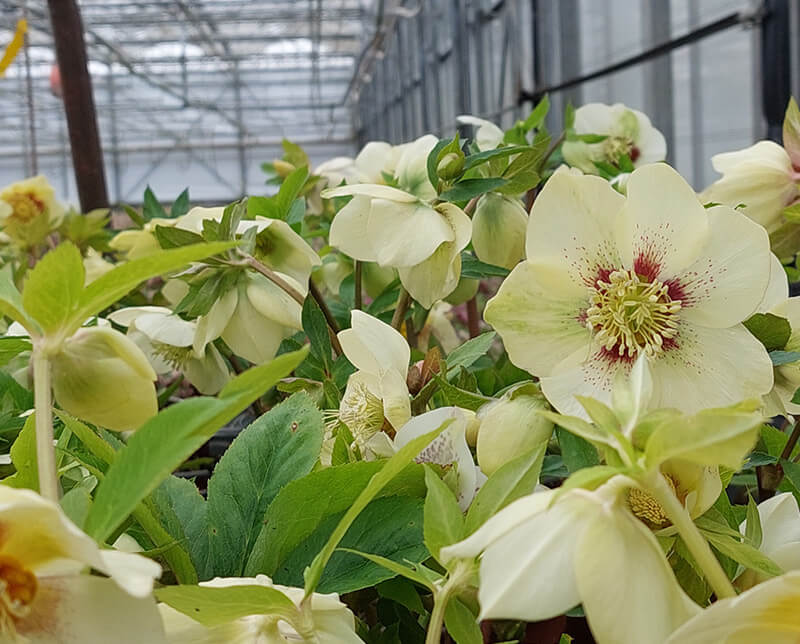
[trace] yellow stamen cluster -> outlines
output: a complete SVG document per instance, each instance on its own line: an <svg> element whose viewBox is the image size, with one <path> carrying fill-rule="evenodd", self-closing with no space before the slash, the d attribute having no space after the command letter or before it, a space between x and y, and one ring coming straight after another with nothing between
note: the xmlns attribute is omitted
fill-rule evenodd
<svg viewBox="0 0 800 644"><path fill-rule="evenodd" d="M384 410L382 400L370 391L364 383L360 382L349 388L342 400L337 419L348 426L358 446L363 447L369 439L381 429L384 423Z"/></svg>
<svg viewBox="0 0 800 644"><path fill-rule="evenodd" d="M633 141L625 137L613 136L608 136L602 143L603 155L608 162L616 165L621 157L626 156L630 156L634 146Z"/></svg>
<svg viewBox="0 0 800 644"><path fill-rule="evenodd" d="M32 193L26 192L14 192L2 198L13 208L12 216L22 222L29 222L44 212L45 206L43 202L35 197Z"/></svg>
<svg viewBox="0 0 800 644"><path fill-rule="evenodd" d="M163 360L172 367L177 370L182 370L190 359L194 356L192 347L179 347L164 343L154 341L152 342L154 354Z"/></svg>
<svg viewBox="0 0 800 644"><path fill-rule="evenodd" d="M34 599L38 588L37 580L34 574L22 566L22 564L12 557L5 555L0 555L0 601L1 605L0 609L14 617L21 617L27 614Z"/></svg>
<svg viewBox="0 0 800 644"><path fill-rule="evenodd" d="M665 527L671 523L667 517L661 505L648 493L638 488L630 488L628 491L628 504L633 514L652 529L659 529ZM671 476L665 475L665 479L674 493L676 493L676 487L675 482Z"/></svg>
<svg viewBox="0 0 800 644"><path fill-rule="evenodd" d="M643 350L650 357L661 352L665 340L675 337L678 320L677 314L681 308L681 302L670 298L667 286L658 280L647 282L632 270L617 270L610 274L607 282L600 280L590 290L590 307L586 313L586 327L595 332L595 340L608 351L615 352L621 357L635 358Z"/></svg>

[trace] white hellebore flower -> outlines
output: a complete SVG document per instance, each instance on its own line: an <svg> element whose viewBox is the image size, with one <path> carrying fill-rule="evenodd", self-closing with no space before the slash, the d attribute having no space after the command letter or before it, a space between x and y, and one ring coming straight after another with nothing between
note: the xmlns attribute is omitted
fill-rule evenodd
<svg viewBox="0 0 800 644"><path fill-rule="evenodd" d="M783 147L772 141L761 141L745 149L712 156L712 166L723 176L706 189L701 195L703 202L717 202L733 207L744 204L743 212L750 218L764 226L769 232L773 232L783 223L782 210L800 197L798 182L800 176L794 169L789 155Z"/></svg>
<svg viewBox="0 0 800 644"><path fill-rule="evenodd" d="M320 164L313 172L325 178L328 186L333 187L340 185L343 181L347 184L368 183L385 183L382 172L394 172L392 155L393 146L383 141L371 141L366 144L355 158L345 157L336 157Z"/></svg>
<svg viewBox="0 0 800 644"><path fill-rule="evenodd" d="M113 550L100 550L95 542L68 519L57 504L46 500L33 492L0 485L0 524L3 528L0 543L0 641L23 644L84 644L91 642L113 641L120 644L161 643L165 640L155 601L151 597L153 582L161 573L161 566L143 556ZM87 567L108 575L111 579L80 573Z"/></svg>
<svg viewBox="0 0 800 644"><path fill-rule="evenodd" d="M720 600L683 625L666 640L666 644L795 644L800 640L800 618L797 613L800 602L800 571L785 574L762 583L736 597Z"/></svg>
<svg viewBox="0 0 800 644"><path fill-rule="evenodd" d="M440 554L447 559L480 557L480 582L478 595L481 607L480 619L515 619L537 621L559 616L581 603L593 634L599 644L662 644L675 629L700 610L680 587L653 533L626 508L624 492L630 482L619 475L592 492L577 487L560 495L556 490L537 492L517 500L499 512L466 540L443 549Z"/></svg>
<svg viewBox="0 0 800 644"><path fill-rule="evenodd" d="M429 204L437 195L427 176L426 161L427 155L436 143L435 137L423 137L406 148L399 159L395 176L400 188L374 184L357 184L323 191L323 197L353 196L352 200L335 215L330 231L330 244L355 259L398 269L400 280L413 298L428 308L454 291L458 283L461 270L460 252L468 245L471 234L471 220L461 209L451 203Z"/></svg>
<svg viewBox="0 0 800 644"><path fill-rule="evenodd" d="M372 445L378 455L390 456L412 440L438 428L444 423L450 421L449 426L420 453L415 460L419 463L429 463L446 469L444 479L453 489L462 510L466 510L471 503L478 489L487 478L475 464L466 440L466 433L469 426L475 422L475 413L456 407L442 407L417 416L408 421L397 433L393 441L389 441L385 434L375 435L383 441L373 440Z"/></svg>
<svg viewBox="0 0 800 644"><path fill-rule="evenodd" d="M583 394L608 403L615 374L628 371L640 353L647 357L653 380L652 407L676 407L687 413L722 406L767 393L773 385L772 363L762 344L740 323L756 311L768 286L771 256L766 231L742 214L724 205L705 210L688 184L668 165L654 164L633 171L624 197L599 178L556 171L535 201L527 230L526 259L514 269L486 308L485 319L500 333L512 362L541 378L542 392L559 412L587 417L574 396ZM749 368L744 372L736 366L747 363Z"/></svg>
<svg viewBox="0 0 800 644"><path fill-rule="evenodd" d="M211 343L206 344L202 353L196 352L193 346L196 334L196 323L182 319L167 308L155 306L125 307L107 316L114 322L129 329L127 334L143 351L158 374L165 374L175 370L181 370L200 393L210 395L218 393L230 378L230 373L226 364L216 347Z"/></svg>
<svg viewBox="0 0 800 644"><path fill-rule="evenodd" d="M793 494L787 492L779 494L760 503L757 508L760 519L762 539L758 549L772 560L785 572L800 570L800 510ZM746 589L770 578L766 575L748 568L736 579L736 586ZM740 530L744 535L747 525L746 519L740 526Z"/></svg>
<svg viewBox="0 0 800 644"><path fill-rule="evenodd" d="M593 162L602 162L617 166L622 155L628 155L635 168L666 159L666 142L661 132L654 127L646 114L621 104L607 105L599 103L589 103L578 108L575 113L575 132L579 135L591 134L607 136L603 141L596 143L588 143L581 141L566 141L562 147L562 154L567 163L590 174L599 173Z"/></svg>
<svg viewBox="0 0 800 644"><path fill-rule="evenodd" d="M461 124L470 125L475 126L475 142L478 147L479 151L483 151L492 150L496 148L503 142L504 136L503 130L490 121L469 115L459 115L456 120Z"/></svg>
<svg viewBox="0 0 800 644"><path fill-rule="evenodd" d="M337 416L339 420L348 426L362 454L368 446L370 439L382 429L386 420L396 432L411 419L409 391L406 381L410 356L410 349L404 337L391 326L359 310L352 310L351 315L351 328L341 331L338 335L345 356L358 370L349 377Z"/></svg>
<svg viewBox="0 0 800 644"><path fill-rule="evenodd" d="M355 622L352 612L339 600L338 595L314 593L311 597L311 622L308 635L304 637L288 622L273 614L252 614L215 626L206 626L163 603L159 605L169 644L290 644L294 642L307 642L315 644L362 644L362 640L355 634ZM303 589L273 584L269 577L259 575L254 578L216 578L207 582L202 582L199 586L221 588L235 586L264 586L280 591L298 607L304 595Z"/></svg>

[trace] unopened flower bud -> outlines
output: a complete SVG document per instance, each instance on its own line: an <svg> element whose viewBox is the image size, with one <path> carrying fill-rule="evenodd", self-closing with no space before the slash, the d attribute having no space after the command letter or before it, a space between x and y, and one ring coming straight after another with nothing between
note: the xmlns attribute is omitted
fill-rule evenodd
<svg viewBox="0 0 800 644"><path fill-rule="evenodd" d="M437 175L444 180L452 180L459 176L463 169L465 164L464 155L456 152L452 152L445 155L439 162L437 166Z"/></svg>
<svg viewBox="0 0 800 644"><path fill-rule="evenodd" d="M480 425L477 438L477 460L482 471L489 476L506 463L550 439L554 427L554 423L537 412L550 409L547 403L534 385L526 384L506 394L500 399L481 408L478 414Z"/></svg>
<svg viewBox="0 0 800 644"><path fill-rule="evenodd" d="M423 376L420 362L410 366L406 378L406 382L410 395L416 395L422 389L423 383Z"/></svg>
<svg viewBox="0 0 800 644"><path fill-rule="evenodd" d="M469 300L476 295L479 287L479 280L461 277L455 290L443 300L454 306L460 305Z"/></svg>
<svg viewBox="0 0 800 644"><path fill-rule="evenodd" d="M81 329L65 342L60 352L51 358L53 391L57 403L72 415L111 430L120 431L136 429L157 413L158 409L155 387L156 374L145 356L133 341L118 331L105 327L92 327Z"/></svg>
<svg viewBox="0 0 800 644"><path fill-rule="evenodd" d="M493 193L487 193L479 199L472 221L472 242L478 259L489 264L511 269L524 257L525 243L528 215L519 200Z"/></svg>
<svg viewBox="0 0 800 644"><path fill-rule="evenodd" d="M282 178L286 178L290 174L296 169L294 165L284 160L277 159L273 161L273 167L277 175Z"/></svg>

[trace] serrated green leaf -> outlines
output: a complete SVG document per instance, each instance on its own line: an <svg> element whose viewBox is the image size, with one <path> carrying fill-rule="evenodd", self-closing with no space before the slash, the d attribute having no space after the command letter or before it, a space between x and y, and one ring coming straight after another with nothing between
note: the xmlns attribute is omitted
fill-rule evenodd
<svg viewBox="0 0 800 644"><path fill-rule="evenodd" d="M759 548L762 544L763 536L760 515L756 503L750 495L748 498L745 537L755 548Z"/></svg>
<svg viewBox="0 0 800 644"><path fill-rule="evenodd" d="M155 228L155 235L162 249L167 249L176 248L193 244L201 244L205 242L204 238L200 235L191 231L169 226L161 226L157 225Z"/></svg>
<svg viewBox="0 0 800 644"><path fill-rule="evenodd" d="M324 425L321 413L305 393L298 393L273 408L242 431L233 442L216 466L208 484L208 519L215 576L242 576L249 556L261 530L267 509L280 490L289 483L309 473L318 460L324 433Z"/></svg>
<svg viewBox="0 0 800 644"><path fill-rule="evenodd" d="M80 251L71 242L64 242L46 254L29 273L23 289L22 303L25 310L39 325L45 333L53 333L66 326L73 313L78 307L84 283L84 269Z"/></svg>
<svg viewBox="0 0 800 644"><path fill-rule="evenodd" d="M468 368L481 357L487 354L496 336L495 331L489 331L467 341L465 343L454 349L446 356L448 373L454 372L461 367Z"/></svg>
<svg viewBox="0 0 800 644"><path fill-rule="evenodd" d="M155 218L169 218L163 207L160 203L151 189L149 185L145 188L143 203L143 216L145 221L149 221Z"/></svg>
<svg viewBox="0 0 800 644"><path fill-rule="evenodd" d="M757 313L752 316L743 322L744 326L763 344L768 351L782 350L786 345L791 334L791 327L789 322L786 318L780 317L770 313Z"/></svg>
<svg viewBox="0 0 800 644"><path fill-rule="evenodd" d="M509 156L526 152L531 149L527 146L507 146L481 152L467 156L465 160L464 171L477 167L494 159L505 158Z"/></svg>
<svg viewBox="0 0 800 644"><path fill-rule="evenodd" d="M456 184L452 187L439 195L439 197L442 201L457 202L467 201L482 194L496 189L506 184L508 180L499 178L472 178L464 179Z"/></svg>
<svg viewBox="0 0 800 644"><path fill-rule="evenodd" d="M546 93L540 100L525 120L523 126L526 131L539 128L544 122L550 108L549 96Z"/></svg>
<svg viewBox="0 0 800 644"><path fill-rule="evenodd" d="M174 201L170 210L170 218L176 218L185 215L190 209L189 189L185 188Z"/></svg>
<svg viewBox="0 0 800 644"><path fill-rule="evenodd" d="M426 496L424 508L424 538L426 546L435 559L439 560L439 552L441 548L460 541L464 535L464 517L453 492L435 472L430 466L425 466L425 476L428 492Z"/></svg>
<svg viewBox="0 0 800 644"><path fill-rule="evenodd" d="M97 489L95 500L86 522L86 532L99 541L105 540L150 492L224 424L229 421L300 364L309 352L302 349L296 352L284 354L270 362L250 369L227 383L217 398L201 397L190 398L167 408L148 421L131 437L126 448L120 452Z"/></svg>

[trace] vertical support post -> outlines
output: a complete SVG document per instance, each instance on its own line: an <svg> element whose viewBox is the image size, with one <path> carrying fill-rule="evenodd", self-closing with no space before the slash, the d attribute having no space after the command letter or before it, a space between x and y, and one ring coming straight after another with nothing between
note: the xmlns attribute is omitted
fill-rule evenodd
<svg viewBox="0 0 800 644"><path fill-rule="evenodd" d="M467 38L467 22L466 18L467 2L462 4L462 0L453 0L452 4L453 30L453 49L455 56L452 60L457 75L456 84L456 108L459 114L471 114L471 96L469 72L469 52Z"/></svg>
<svg viewBox="0 0 800 644"><path fill-rule="evenodd" d="M673 162L674 125L672 95L673 89L672 54L668 53L646 64L641 72L645 75L646 86L646 110L651 116L656 127L663 133L667 143L668 161ZM671 14L669 2L643 3L643 31L647 36L647 42L657 43L668 42L671 37Z"/></svg>
<svg viewBox="0 0 800 644"><path fill-rule="evenodd" d="M578 0L561 0L558 4L558 19L560 39L559 47L560 52L561 80L567 80L579 76L581 72L580 8ZM561 92L564 107L567 101L571 101L573 105L578 106L582 103L582 88L578 86Z"/></svg>
<svg viewBox="0 0 800 644"><path fill-rule="evenodd" d="M427 71L429 51L425 37L425 4L423 1L420 5L420 9L415 19L417 45L417 49L419 57L419 64L418 75L419 73L422 127L424 133L431 132L431 122L429 108L429 99L427 75Z"/></svg>
<svg viewBox="0 0 800 644"><path fill-rule="evenodd" d="M688 53L689 63L689 68L691 123L691 141L693 177L693 183L697 189L702 189L705 184L705 170L706 158L704 141L701 134L703 130L703 97L702 56L701 43L690 44ZM700 8L697 3L688 2L689 20L689 29L695 29L700 23ZM673 146L668 145L668 150Z"/></svg>
<svg viewBox="0 0 800 644"><path fill-rule="evenodd" d="M242 106L241 85L241 78L238 59L232 62L232 77L234 88L235 112L237 124L237 148L239 169L240 187L240 196L247 195L247 166L245 148L245 144L244 115Z"/></svg>
<svg viewBox="0 0 800 644"><path fill-rule="evenodd" d="M28 118L30 161L30 175L38 175L38 159L36 129L36 119L33 93L33 89L30 54L29 48L30 44L28 31L26 30L23 36L23 42L25 73L26 97L28 114ZM23 7L23 13L26 23L28 20L27 1Z"/></svg>
<svg viewBox="0 0 800 644"><path fill-rule="evenodd" d="M96 208L108 207L108 200L102 153L90 78L87 63L87 56L82 23L77 0L48 0L57 59L60 72L74 168L81 209L86 212Z"/></svg>
<svg viewBox="0 0 800 644"><path fill-rule="evenodd" d="M116 96L115 85L112 61L108 61L109 71L107 78L107 89L110 108L109 113L111 136L112 171L113 185L113 199L116 204L122 200L121 172L120 168L118 128L116 110Z"/></svg>
<svg viewBox="0 0 800 644"><path fill-rule="evenodd" d="M766 0L765 5L766 12L761 26L762 34L762 90L763 112L767 122L767 138L778 142L782 141L782 126L785 110L791 95L790 57L791 51L789 40L789 0Z"/></svg>

